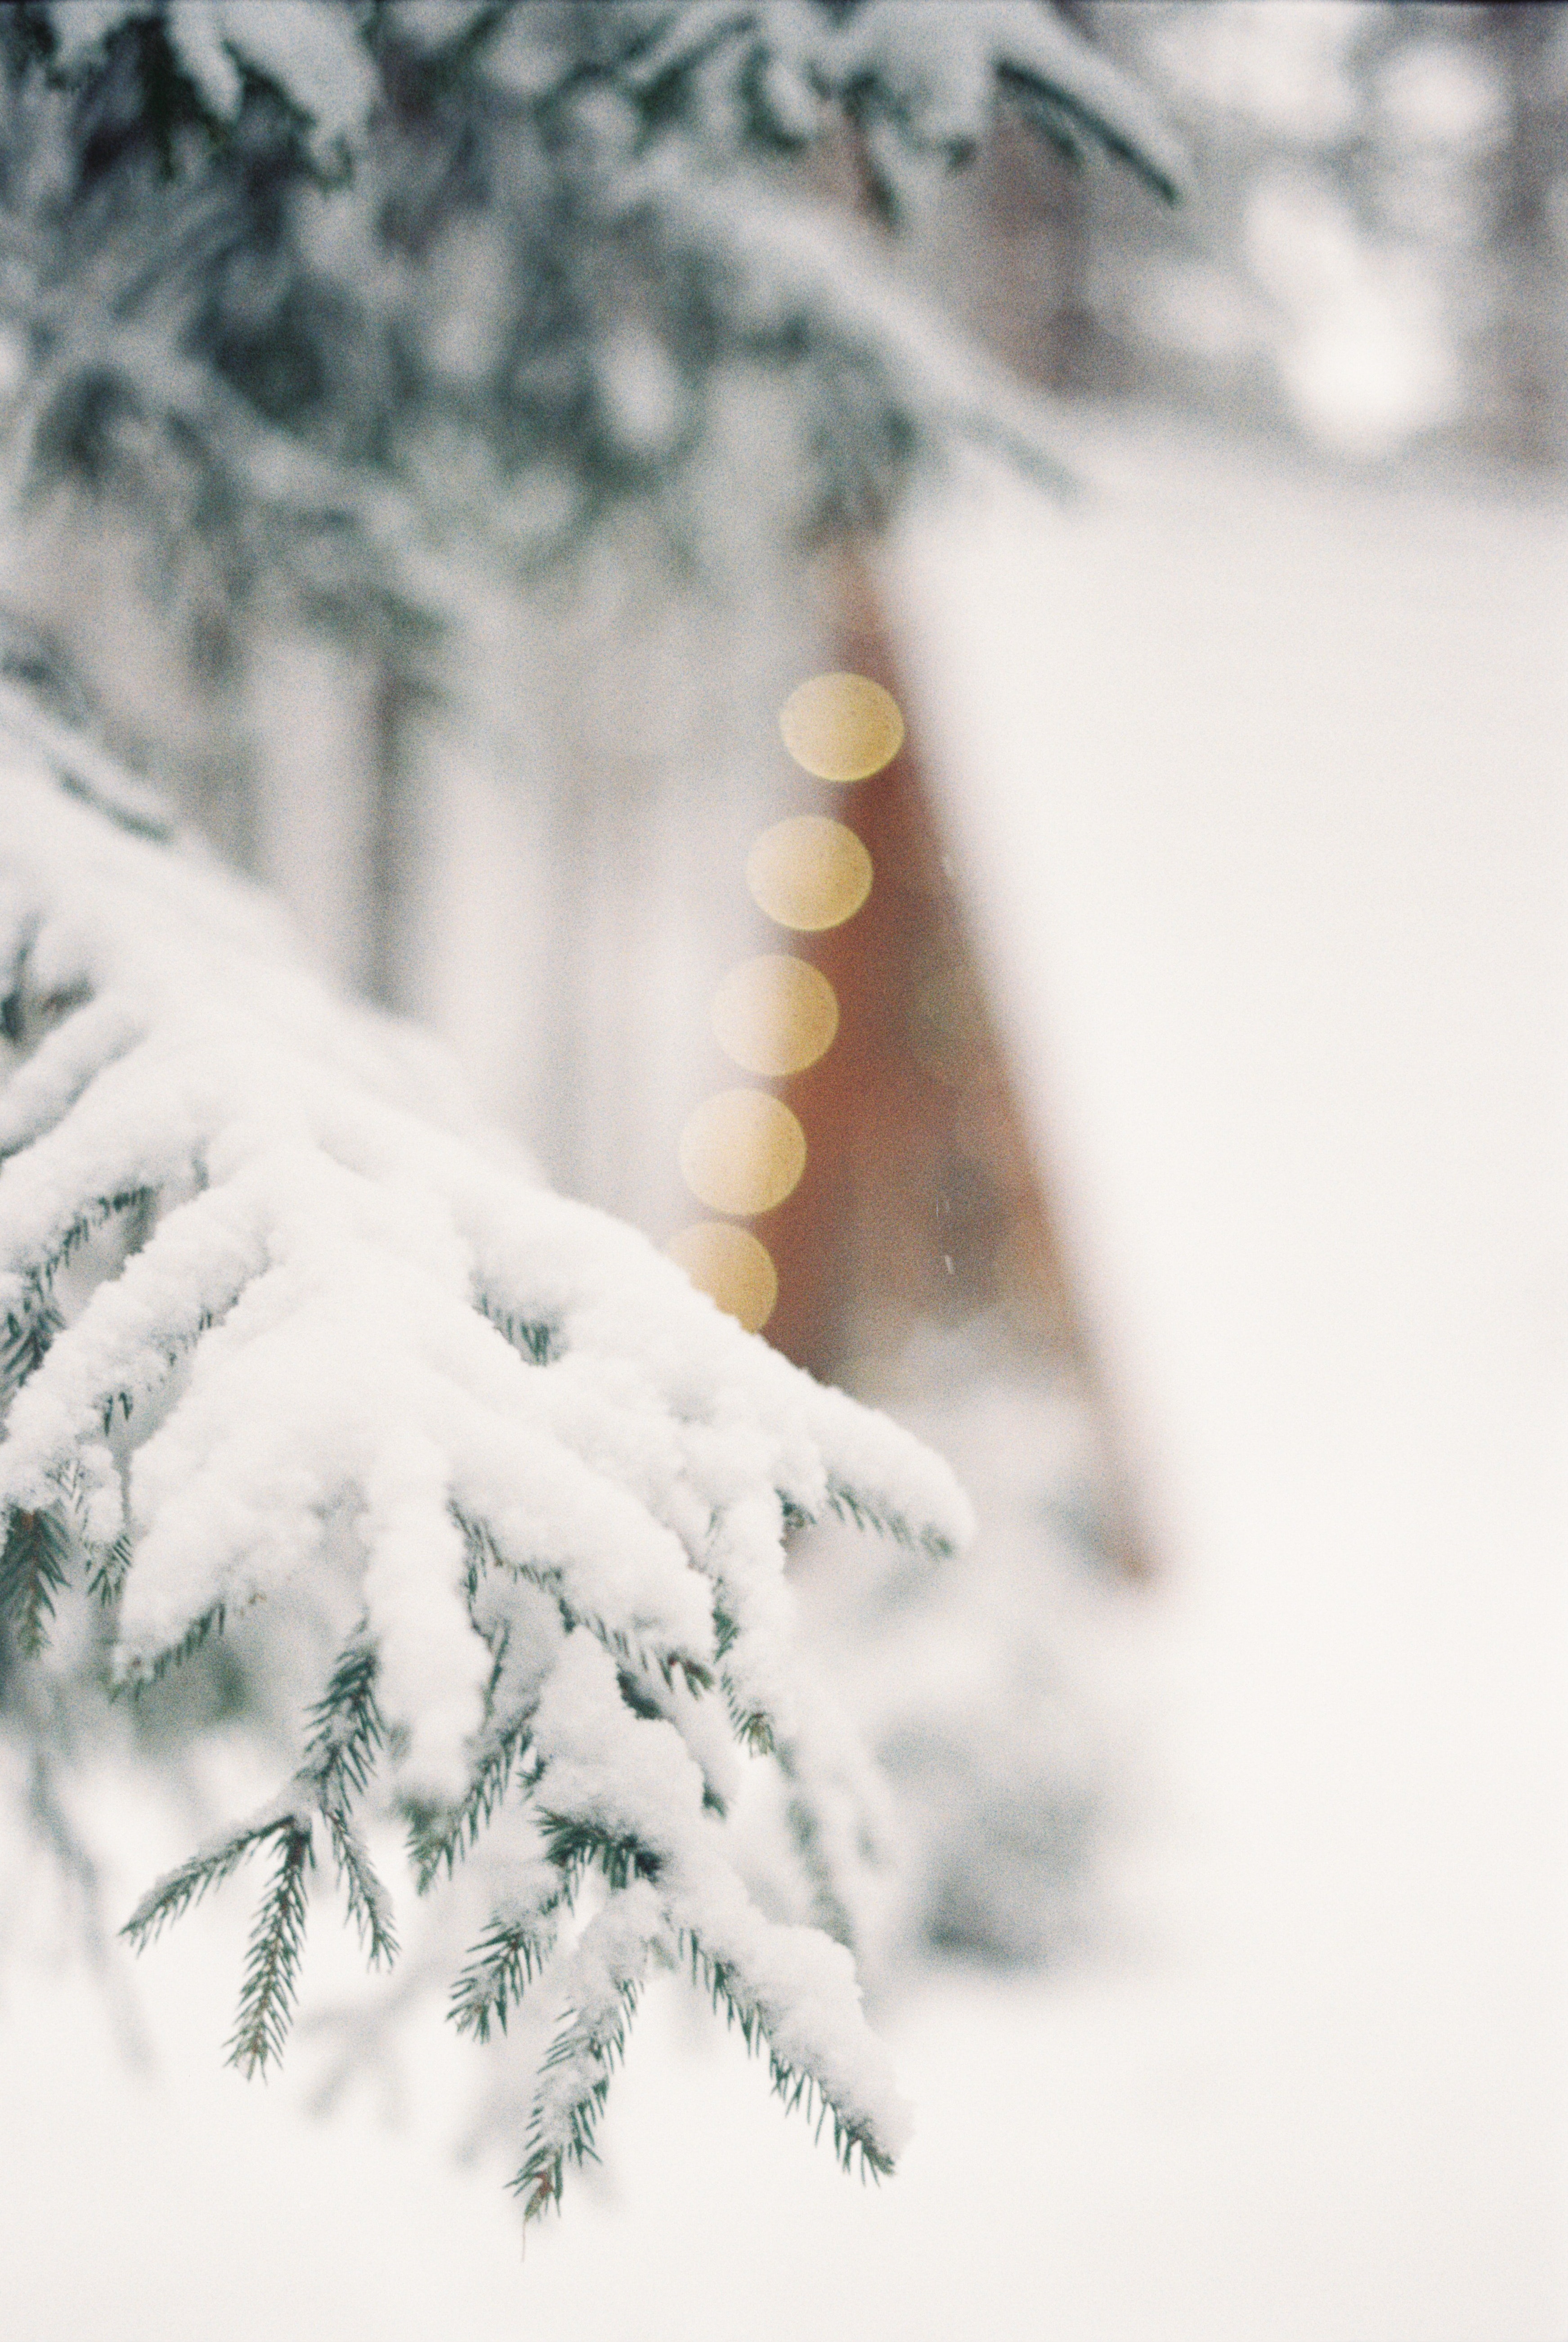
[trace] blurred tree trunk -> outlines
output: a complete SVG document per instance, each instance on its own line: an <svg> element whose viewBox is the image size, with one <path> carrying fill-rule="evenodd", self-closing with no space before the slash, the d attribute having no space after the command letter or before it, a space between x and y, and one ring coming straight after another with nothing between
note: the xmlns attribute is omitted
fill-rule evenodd
<svg viewBox="0 0 1568 2342"><path fill-rule="evenodd" d="M1480 29L1503 87L1507 119L1493 180L1493 308L1489 323L1493 380L1489 386L1499 454L1533 469L1551 465L1563 455L1563 375L1568 346L1564 326L1561 259L1555 248L1551 212L1553 186L1563 186L1568 127L1568 14L1561 7L1511 2L1486 6Z"/></svg>
<svg viewBox="0 0 1568 2342"><path fill-rule="evenodd" d="M367 929L365 957L365 987L371 1000L391 1012L403 1006L402 948L407 909L405 749L407 703L400 676L384 663L377 674L372 696L369 821L367 837Z"/></svg>

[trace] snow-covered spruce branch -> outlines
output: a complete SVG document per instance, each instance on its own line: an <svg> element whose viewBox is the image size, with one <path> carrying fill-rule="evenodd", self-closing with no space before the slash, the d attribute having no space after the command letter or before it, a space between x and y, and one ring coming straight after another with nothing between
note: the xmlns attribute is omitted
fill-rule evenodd
<svg viewBox="0 0 1568 2342"><path fill-rule="evenodd" d="M1044 136L1076 160L1096 148L1123 162L1166 201L1176 197L1187 176L1184 152L1154 104L1043 0L969 0L934 13L907 0L854 0L846 7L817 0L694 0L646 12L664 20L652 37L627 49L623 79L654 119L698 123L711 145L802 147L824 135L834 117L853 120L865 139L875 194L894 213L906 157L933 156L950 168L972 159L988 131L999 104L1010 103Z"/></svg>
<svg viewBox="0 0 1568 2342"><path fill-rule="evenodd" d="M523 577L571 555L626 500L650 505L682 547L714 525L697 485L738 375L785 372L800 414L801 504L806 528L879 521L956 435L1029 451L1040 431L993 370L946 364L881 297L826 300L823 260L794 249L767 165L850 129L884 213L978 149L998 114L1010 112L1071 153L1105 152L1169 196L1183 165L1155 109L1042 0L635 0L360 6L348 0L31 0L0 13L0 101L7 154L0 229L11 262L1 311L25 361L7 416L9 500L61 491L116 500L135 515L165 588L187 575L235 617L270 586L359 639L451 618L450 561ZM670 217L651 216L637 194L663 176ZM680 234L677 196L709 216L702 234ZM726 241L723 223L746 214L750 233Z"/></svg>
<svg viewBox="0 0 1568 2342"><path fill-rule="evenodd" d="M784 199L758 183L701 186L661 162L641 178L628 177L623 195L629 218L642 218L671 270L704 284L739 360L785 366L791 352L810 347L821 362L801 388L801 471L817 479L822 512L864 524L881 517L893 449L904 448L933 471L963 445L989 449L1055 493L1069 491L1072 478L1053 449L1049 408L982 351L955 342L927 303L890 279L866 229L823 207Z"/></svg>
<svg viewBox="0 0 1568 2342"><path fill-rule="evenodd" d="M1000 98L1018 104L1044 135L1075 156L1095 147L1115 156L1169 200L1185 179L1185 155L1155 105L1044 0L968 0L933 14L904 0L625 0L541 10L525 0L456 0L367 10L343 0L29 0L37 46L55 79L77 90L113 65L115 46L135 28L135 71L164 85L165 108L221 135L234 126L258 85L284 101L293 135L314 169L332 171L338 156L358 159L374 137L387 84L417 60L514 112L546 115L588 86L612 90L626 105L628 142L640 148L675 135L696 140L711 163L746 149L808 146L846 113L884 147L892 141L958 165L978 149Z"/></svg>
<svg viewBox="0 0 1568 2342"><path fill-rule="evenodd" d="M357 1637L340 1656L313 1716L302 1762L288 1788L256 1814L224 1834L153 1886L121 1931L138 1949L268 1843L277 1850L275 1877L260 1906L253 1931L230 2060L249 2077L281 2056L289 2027L305 1928L305 1878L315 1861L314 1830L318 1818L325 1828L346 1900L371 1966L391 1963L398 1951L388 1897L369 1859L352 1807L365 1799L385 1734L375 1694L376 1656L369 1642Z"/></svg>
<svg viewBox="0 0 1568 2342"><path fill-rule="evenodd" d="M394 1919L366 1849L365 1825L389 1807L403 1813L422 1887L504 1840L490 1923L455 1976L452 2016L481 2037L529 1989L561 2009L518 2180L532 2211L558 2198L565 2165L584 2155L647 1964L688 1958L794 2103L816 2102L846 2158L888 2168L904 2118L842 1944L763 1916L732 1860L724 1817L744 1768L777 1746L797 1778L812 1705L794 1684L782 1542L787 1525L837 1509L937 1555L965 1536L967 1509L944 1466L891 1423L814 1382L720 1313L634 1231L546 1192L508 1146L475 1124L445 1058L411 1032L334 997L299 962L279 914L159 825L103 761L6 702L0 782L0 1316L5 1359L0 1584L19 1654L43 1643L56 1606L95 1594L113 1622L115 1679L135 1687L291 1582L323 1589L322 1612L360 1620L329 1671L286 1786L149 1891L127 1926L141 1942L261 1852L275 1862L251 1942L232 2057L249 2072L275 2057L289 2025L312 1866L329 1852L372 1962L394 1956ZM591 1879L599 1903L575 1935L565 1921Z"/></svg>

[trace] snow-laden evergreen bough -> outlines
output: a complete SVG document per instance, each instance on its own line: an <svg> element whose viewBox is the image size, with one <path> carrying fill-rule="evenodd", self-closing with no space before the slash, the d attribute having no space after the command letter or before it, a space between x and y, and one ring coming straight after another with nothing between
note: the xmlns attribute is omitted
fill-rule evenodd
<svg viewBox="0 0 1568 2342"><path fill-rule="evenodd" d="M810 1776L811 1689L794 1683L783 1541L790 1526L834 1510L937 1554L964 1538L967 1508L945 1467L893 1423L819 1386L730 1321L635 1232L554 1195L471 1116L444 1059L414 1034L335 997L296 958L282 916L167 828L155 805L75 738L0 694L0 1323L4 1337L0 1498L7 1704L71 1609L95 1596L109 1625L103 1693L148 1683L267 1597L305 1585L342 1630L278 1793L149 1889L125 1930L138 1945L252 1860L266 1867L230 2055L245 2073L267 2067L289 2028L313 1867L332 1866L373 1965L395 1957L394 1917L365 1834L378 1814L402 1816L421 1888L460 1868L484 1879L486 1917L451 1984L454 2021L484 2040L527 1992L556 2010L516 2184L532 2213L558 2199L566 2164L592 2154L595 2121L649 1963L685 1962L770 2063L777 2088L829 2124L845 2163L890 2169L906 2120L842 1942L763 1914L730 1857L724 1816L746 1766L782 1760L794 1781Z"/></svg>
<svg viewBox="0 0 1568 2342"><path fill-rule="evenodd" d="M807 536L884 522L915 475L976 435L1054 479L1047 429L916 311L856 284L871 272L794 189L787 165L837 136L853 145L870 205L896 219L1009 115L1073 157L1108 154L1164 197L1174 193L1183 160L1156 108L1042 0L18 0L0 12L0 220L8 249L0 306L9 372L2 423L13 496L85 495L132 514L165 594L184 579L201 640L280 592L308 616L385 651L394 623L413 649L432 624L454 623L453 562L515 581L570 555L618 507L646 506L689 562L723 568L709 504L692 492L738 385L786 378L795 425L781 455ZM715 216L744 221L744 234L714 235Z"/></svg>

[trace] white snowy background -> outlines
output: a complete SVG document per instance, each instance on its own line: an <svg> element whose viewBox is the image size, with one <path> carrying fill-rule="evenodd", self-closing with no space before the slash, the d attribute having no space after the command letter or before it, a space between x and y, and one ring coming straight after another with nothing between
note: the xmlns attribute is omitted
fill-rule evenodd
<svg viewBox="0 0 1568 2342"><path fill-rule="evenodd" d="M459 2051L433 2051L391 2128L374 2092L309 2120L307 2040L279 2085L247 2087L222 2066L246 1896L159 1945L135 1975L154 2063L139 2071L115 2047L111 2005L78 1965L60 1967L45 1873L23 1875L7 1916L33 1957L5 1970L0 2063L9 2146L0 2212L10 2342L271 2342L276 2336L761 2342L802 2334L897 2342L1036 2332L1079 2342L1557 2342L1568 2327L1568 2071L1564 1973L1568 1777L1559 1435L1565 1328L1562 1158L1565 535L1560 513L1505 494L1323 479L1156 431L1083 432L1075 458L1096 491L1066 515L988 480L910 532L890 572L910 704L1029 1102L1064 1202L1070 1244L1138 1473L1158 1584L1118 1618L1101 1661L1138 1713L1147 1791L1120 1854L1114 1947L1040 1979L948 1976L884 2015L921 2127L898 2179L876 2191L847 2182L682 1986L663 1986L640 2026L604 2127L607 2171L522 2258L502 2165L449 2162ZM175 1847L127 1822L126 1894Z"/></svg>

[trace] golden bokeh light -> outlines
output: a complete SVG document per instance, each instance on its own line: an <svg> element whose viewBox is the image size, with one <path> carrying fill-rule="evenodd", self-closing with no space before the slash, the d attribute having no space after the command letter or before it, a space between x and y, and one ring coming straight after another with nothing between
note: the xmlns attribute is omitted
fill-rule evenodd
<svg viewBox="0 0 1568 2342"><path fill-rule="evenodd" d="M838 1002L831 983L819 970L796 956L775 954L753 957L732 969L717 988L711 1007L712 1026L721 1046L738 1065L756 1075L781 1077L800 1072L818 1060L832 1044L839 1026Z"/></svg>
<svg viewBox="0 0 1568 2342"><path fill-rule="evenodd" d="M769 1250L750 1232L725 1222L709 1221L690 1226L673 1237L664 1249L696 1286L750 1332L759 1332L770 1317L778 1295L777 1274Z"/></svg>
<svg viewBox="0 0 1568 2342"><path fill-rule="evenodd" d="M794 761L815 777L837 783L853 783L874 776L893 759L904 741L904 723L897 703L886 690L867 677L847 672L819 675L802 684L787 699L778 719L785 746Z"/></svg>
<svg viewBox="0 0 1568 2342"><path fill-rule="evenodd" d="M799 1181L806 1160L806 1139L798 1119L781 1100L759 1089L736 1087L704 1099L687 1120L679 1143L679 1166L690 1190L711 1209L745 1218L769 1211L785 1199Z"/></svg>
<svg viewBox="0 0 1568 2342"><path fill-rule="evenodd" d="M746 862L746 882L755 903L776 924L801 932L817 932L840 925L858 911L870 892L873 877L872 857L860 838L843 824L818 816L801 816L775 824L758 837Z"/></svg>

